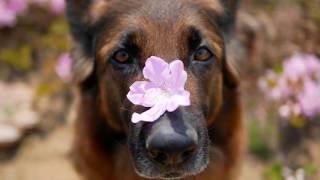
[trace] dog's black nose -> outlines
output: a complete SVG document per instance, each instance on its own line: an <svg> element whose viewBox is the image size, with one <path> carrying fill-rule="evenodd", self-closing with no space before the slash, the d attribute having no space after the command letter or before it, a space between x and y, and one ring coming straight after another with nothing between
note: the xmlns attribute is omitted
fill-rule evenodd
<svg viewBox="0 0 320 180"><path fill-rule="evenodd" d="M196 139L193 138L185 134L181 134L173 132L172 133L168 133L165 131L159 131L147 140L147 150L150 157L152 159L158 163L162 165L167 165L174 166L182 163L186 161L193 156L197 148L197 144Z"/></svg>

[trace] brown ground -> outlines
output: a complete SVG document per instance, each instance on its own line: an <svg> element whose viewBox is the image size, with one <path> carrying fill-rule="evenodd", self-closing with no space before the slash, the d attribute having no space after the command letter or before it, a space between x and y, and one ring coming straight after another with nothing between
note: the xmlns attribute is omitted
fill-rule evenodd
<svg viewBox="0 0 320 180"><path fill-rule="evenodd" d="M3 180L74 180L79 179L73 169L68 157L68 152L72 138L72 129L70 125L65 125L55 129L55 130L46 137L42 138L36 135L29 136L18 151L15 158L9 161L4 163L0 163L0 179Z"/></svg>
<svg viewBox="0 0 320 180"><path fill-rule="evenodd" d="M17 153L15 158L5 163L0 164L0 179L3 180L77 180L79 178L73 168L68 155L69 150L72 139L72 127L69 123L56 129L46 137L42 138L37 135L30 136L23 144ZM241 179L244 180L257 180L261 179L260 174L263 168L261 164L253 160L248 157L244 163Z"/></svg>

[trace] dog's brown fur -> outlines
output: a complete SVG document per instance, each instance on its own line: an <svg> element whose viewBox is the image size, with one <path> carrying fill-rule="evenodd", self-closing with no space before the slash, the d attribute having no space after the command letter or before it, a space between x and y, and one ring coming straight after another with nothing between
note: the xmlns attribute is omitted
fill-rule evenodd
<svg viewBox="0 0 320 180"><path fill-rule="evenodd" d="M144 179L135 173L127 147L125 143L128 126L119 120L122 106L119 97L123 97L123 93L127 92L127 86L134 81L143 78L139 76L129 80L113 72L115 76L103 76L104 71L101 66L106 63L102 61L107 55L114 42L109 40L108 37L118 35L116 29L106 35L102 32L95 46L97 54L93 55L90 49L90 44L84 36L88 33L94 33L99 26L100 19L106 16L112 16L117 13L126 13L127 8L135 8L141 2L121 3L117 6L112 5L113 1L103 1L99 0L92 4L87 3L91 0L68 0L68 15L76 45L73 54L75 61L73 68L74 80L77 84L78 111L75 127L75 137L73 147L74 162L80 173L87 179L93 180L116 179ZM235 179L244 144L243 139L243 129L239 88L239 81L236 73L225 57L224 39L219 36L217 30L208 23L207 27L200 25L214 41L210 42L214 46L220 69L213 73L217 78L213 78L208 75L203 75L203 91L211 98L210 104L215 108L209 109L207 120L208 133L211 141L209 154L210 162L207 168L199 174L189 178L207 180L211 179L218 180ZM139 36L133 37L133 41L145 48L141 59L147 59L156 48L157 53L164 59L175 59L178 54L186 54L186 48L176 49L180 52L171 51L177 46L175 40L183 34L180 30L187 26L187 22L197 21L191 16L186 20L177 21L174 25L176 31L168 31L163 27L165 23L176 22L169 20L164 20L159 24L148 19L109 19L111 27L116 20L119 24L117 28L124 28L131 23L140 24L147 32L148 38L154 40L147 42ZM216 18L224 15L225 11L222 4L216 0L197 0L193 4L203 6L215 12ZM192 103L200 104L199 100L193 95L198 87L193 83L189 81L186 88L191 92ZM231 12L235 12L236 6L233 0L225 1L225 5ZM122 89L109 83L107 88L105 82L126 83L127 85L121 85ZM93 65L94 57L102 62ZM220 89L222 94L217 93L213 89ZM97 24L95 28L89 29L93 24ZM167 14L165 18L174 18ZM190 75L189 79L198 78ZM223 29L224 32L230 29Z"/></svg>

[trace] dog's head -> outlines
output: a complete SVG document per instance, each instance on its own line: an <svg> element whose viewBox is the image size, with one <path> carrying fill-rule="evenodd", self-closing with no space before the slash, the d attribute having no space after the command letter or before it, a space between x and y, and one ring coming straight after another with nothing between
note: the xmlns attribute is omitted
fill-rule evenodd
<svg viewBox="0 0 320 180"><path fill-rule="evenodd" d="M208 153L209 145L208 128L214 121L220 111L223 101L223 93L225 89L237 89L237 79L225 57L225 43L233 23L237 0L222 1L216 0L121 0L68 0L68 17L71 27L71 31L77 44L75 57L74 72L74 79L79 85L83 93L94 93L100 103L101 110L109 127L126 133L129 147L136 172L141 176L153 178L177 178L198 173L205 169L209 161ZM191 93L191 105L186 107L179 107L175 112L167 112L154 122L142 122L134 124L130 121L132 113L144 111L145 108L133 105L125 98L130 86L134 81L143 79L142 70L146 59L153 55L165 59L168 63L178 58L183 61L188 77L186 88Z"/></svg>

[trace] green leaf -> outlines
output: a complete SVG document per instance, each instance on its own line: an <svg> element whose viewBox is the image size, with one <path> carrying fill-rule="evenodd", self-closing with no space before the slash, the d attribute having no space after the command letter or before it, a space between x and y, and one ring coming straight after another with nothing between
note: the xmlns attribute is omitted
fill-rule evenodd
<svg viewBox="0 0 320 180"><path fill-rule="evenodd" d="M263 174L266 179L269 180L280 180L284 179L282 177L282 165L280 163L276 163L272 165L265 170L264 174Z"/></svg>
<svg viewBox="0 0 320 180"><path fill-rule="evenodd" d="M318 171L318 167L320 167L312 164L308 164L310 165L305 165L303 168L306 175L307 176L314 176Z"/></svg>
<svg viewBox="0 0 320 180"><path fill-rule="evenodd" d="M292 118L290 122L293 127L298 128L303 128L305 126L306 122L306 121L303 117L299 116L296 116L292 117Z"/></svg>
<svg viewBox="0 0 320 180"><path fill-rule="evenodd" d="M260 128L257 122L258 121L251 121L249 124L249 150L256 155L261 158L265 160L270 159L272 154L272 151L267 142L265 137L263 136L261 126Z"/></svg>
<svg viewBox="0 0 320 180"><path fill-rule="evenodd" d="M0 60L16 69L16 70L20 71L24 71L29 70L32 66L32 50L30 46L26 45L18 49L12 49L6 48L1 50L0 53Z"/></svg>

